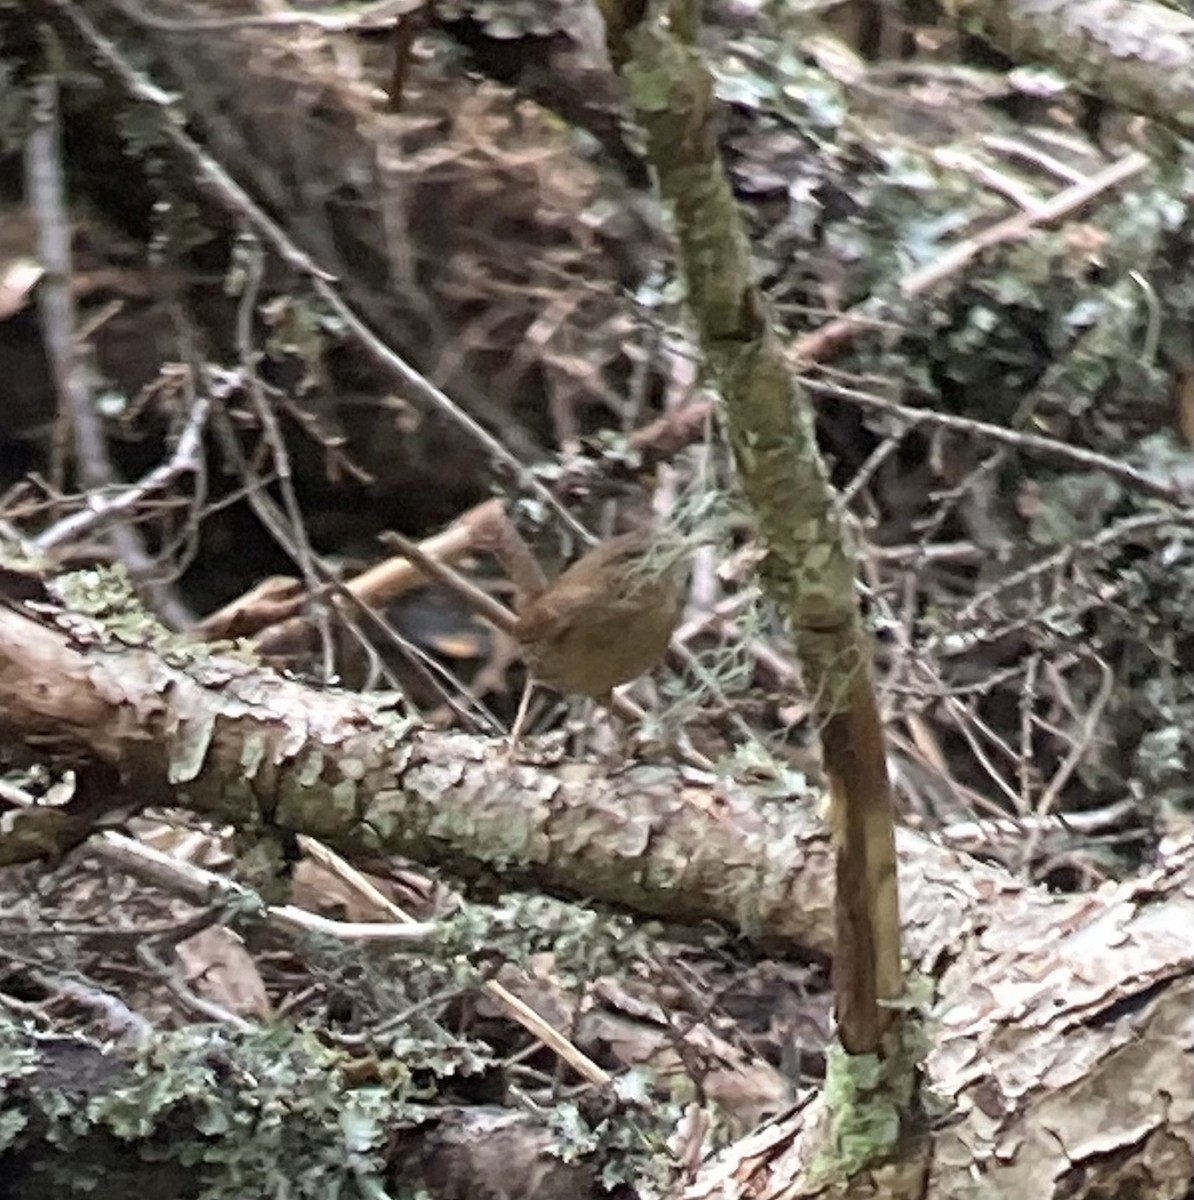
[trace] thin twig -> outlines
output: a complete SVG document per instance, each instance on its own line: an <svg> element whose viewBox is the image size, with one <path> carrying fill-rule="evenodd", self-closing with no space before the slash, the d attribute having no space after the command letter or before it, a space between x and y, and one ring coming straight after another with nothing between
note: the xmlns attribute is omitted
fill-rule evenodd
<svg viewBox="0 0 1194 1200"><path fill-rule="evenodd" d="M36 214L40 259L45 271L39 294L43 330L59 401L69 419L80 483L85 491L102 493L118 481L108 457L103 427L80 357L76 333L76 317L72 294L71 226L64 201L65 188L59 145L57 81L52 75L43 75L35 84L32 126L26 145L26 174L30 205ZM194 617L162 578L135 528L122 521L115 521L106 539L149 605L164 623L176 629L189 627Z"/></svg>
<svg viewBox="0 0 1194 1200"><path fill-rule="evenodd" d="M254 323L265 267L265 257L259 240L252 235L242 239L239 249L242 259L244 286L237 306L236 327L236 343L244 386L261 426L263 436L270 448L275 473L282 500L282 509L289 521L290 537L288 547L310 594L318 591L319 579L304 516L295 493L289 450L276 413L268 400L257 368L258 356L254 348ZM312 615L319 632L324 681L332 679L335 674L335 651L330 619L325 606L315 604Z"/></svg>
<svg viewBox="0 0 1194 1200"><path fill-rule="evenodd" d="M981 608L1009 590L1016 590L1054 569L1063 567L1081 555L1112 546L1136 533L1170 524L1190 525L1194 520L1194 514L1143 512L1114 523L1082 542L1068 544L1045 558L1036 561L1011 575L1002 578L976 595L961 609L956 618L960 625L976 620Z"/></svg>
<svg viewBox="0 0 1194 1200"><path fill-rule="evenodd" d="M870 392L807 378L800 381L809 391L840 399L882 412L914 425L923 425L954 430L980 440L991 441L1013 447L1024 453L1064 461L1083 468L1101 471L1138 492L1176 504L1188 503L1191 497L1187 489L1175 483L1163 482L1120 460L1052 438L1011 429L969 418L901 404Z"/></svg>
<svg viewBox="0 0 1194 1200"><path fill-rule="evenodd" d="M442 584L459 596L476 612L507 634L513 634L517 619L512 612L459 573L423 550L418 544L393 531L388 531L382 535L382 540L396 547L407 559L430 579Z"/></svg>
<svg viewBox="0 0 1194 1200"><path fill-rule="evenodd" d="M156 108L163 116L158 131L188 162L195 171L194 182L226 209L245 219L288 265L309 279L312 289L374 359L399 380L423 403L443 413L507 471L517 486L532 491L586 545L594 540L585 528L507 447L370 329L333 285L334 276L320 268L254 200L210 154L185 132L178 121L172 97L135 69L118 49L71 0L42 0L42 4L58 12L85 43L94 56L112 73L131 98Z"/></svg>
<svg viewBox="0 0 1194 1200"><path fill-rule="evenodd" d="M1144 153L1133 152L1094 175L1063 190L1049 200L1039 203L1033 210L1016 214L985 229L946 250L934 261L905 277L901 284L902 294L907 297L919 295L951 276L958 273L982 252L999 244L1020 239L1035 227L1058 220L1084 206L1103 192L1110 190L1145 170L1151 162Z"/></svg>
<svg viewBox="0 0 1194 1200"><path fill-rule="evenodd" d="M210 871L176 855L159 850L135 838L105 829L90 840L88 850L111 866L199 905L209 905L215 900L223 903L228 911L238 908L252 912L257 898L251 890L228 876ZM344 941L381 940L412 945L428 942L441 930L440 922L413 922L406 917L400 925L339 921L312 913L293 905L269 905L264 908L266 920L290 932L301 931L334 937ZM32 808L37 803L29 793L0 779L0 798L18 808Z"/></svg>
<svg viewBox="0 0 1194 1200"><path fill-rule="evenodd" d="M1065 758L1054 773L1036 806L1034 816L1041 821L1048 817L1062 790L1080 764L1084 755L1094 742L1099 723L1113 693L1115 674L1111 667L1100 658L1095 658L1101 673L1100 686L1083 721L1078 737L1074 739ZM1039 826L1033 830L1023 848L1021 863L1025 867L1034 859L1042 828Z"/></svg>
<svg viewBox="0 0 1194 1200"><path fill-rule="evenodd" d="M900 285L902 295L910 298L920 294L963 269L984 249L1022 236L1035 226L1055 221L1087 203L1101 192L1112 188L1144 170L1150 162L1144 154L1133 153L1094 176L1082 179L1043 203L1034 212L1017 214L950 248L931 263L905 276ZM788 352L796 363L825 362L853 340L854 336L888 315L889 304L872 295L845 314L794 340Z"/></svg>
<svg viewBox="0 0 1194 1200"><path fill-rule="evenodd" d="M135 483L115 492L89 493L84 497L84 509L52 525L35 538L33 544L40 552L49 552L67 542L73 542L136 508L150 496L171 486L183 475L202 470L203 433L210 407L210 398L204 395L193 403L170 459L152 470Z"/></svg>
<svg viewBox="0 0 1194 1200"><path fill-rule="evenodd" d="M1069 184L1076 184L1084 181L1087 177L1084 173L1044 151L1013 138L997 135L987 135L982 138L983 144L990 149L1008 156L1022 159L1056 176Z"/></svg>
<svg viewBox="0 0 1194 1200"><path fill-rule="evenodd" d="M952 147L946 147L933 152L932 157L937 164L948 170L955 170L971 176L981 185L1004 196L1027 214L1034 214L1039 211L1043 203L1040 197L1020 181L1004 174L989 164L968 153Z"/></svg>
<svg viewBox="0 0 1194 1200"><path fill-rule="evenodd" d="M199 32L219 32L257 28L284 29L299 26L313 27L327 33L338 33L384 29L394 26L401 18L422 8L425 0L378 0L351 13L284 11L272 13L181 19L162 16L128 0L110 0L113 6L129 20L142 27L169 34L181 34Z"/></svg>
<svg viewBox="0 0 1194 1200"><path fill-rule="evenodd" d="M593 1085L605 1089L612 1087L613 1077L581 1051L528 1005L496 980L489 979L481 987L504 1011ZM327 869L392 920L409 921L414 920L382 893L360 872L333 850L308 838L303 838L304 847Z"/></svg>
<svg viewBox="0 0 1194 1200"><path fill-rule="evenodd" d="M881 411L912 426L923 426L955 430L976 439L1008 445L1025 454L1070 463L1077 467L1101 471L1135 491L1176 504L1188 504L1192 498L1188 488L1155 479L1127 463L1092 450L1042 435L1029 433L970 418L902 404L871 392L802 374L798 383L810 392ZM714 400L698 400L639 431L645 438L631 438L632 444L670 453L696 440L715 407ZM804 372L808 363L793 361Z"/></svg>

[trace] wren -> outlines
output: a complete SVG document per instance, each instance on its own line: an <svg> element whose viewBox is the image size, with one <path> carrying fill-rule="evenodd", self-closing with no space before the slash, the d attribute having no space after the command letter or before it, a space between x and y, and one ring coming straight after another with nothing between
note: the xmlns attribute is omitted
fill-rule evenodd
<svg viewBox="0 0 1194 1200"><path fill-rule="evenodd" d="M514 632L535 681L564 693L581 695L607 703L614 688L640 676L662 661L683 609L685 569L683 547L648 528L617 536L594 547L540 591L520 602Z"/></svg>

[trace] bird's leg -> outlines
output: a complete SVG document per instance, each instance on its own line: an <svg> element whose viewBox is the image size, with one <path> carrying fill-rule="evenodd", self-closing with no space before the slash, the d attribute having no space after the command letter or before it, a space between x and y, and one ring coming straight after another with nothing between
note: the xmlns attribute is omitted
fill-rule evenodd
<svg viewBox="0 0 1194 1200"><path fill-rule="evenodd" d="M507 762L513 761L520 746L521 734L528 714L530 701L535 685L533 679L528 676L525 682L516 715L507 740L504 755Z"/></svg>
<svg viewBox="0 0 1194 1200"><path fill-rule="evenodd" d="M612 744L607 745L598 758L608 774L616 774L632 765L634 761L634 750L637 733L636 724L619 711L615 704L613 691L598 701L604 709L612 725Z"/></svg>
<svg viewBox="0 0 1194 1200"><path fill-rule="evenodd" d="M617 693L612 693L606 702L620 729L619 747L627 765L646 760L670 759L695 763L695 758L701 758L700 765L705 769L712 769L712 765L688 745L682 729L670 729L651 711L645 711L627 697Z"/></svg>

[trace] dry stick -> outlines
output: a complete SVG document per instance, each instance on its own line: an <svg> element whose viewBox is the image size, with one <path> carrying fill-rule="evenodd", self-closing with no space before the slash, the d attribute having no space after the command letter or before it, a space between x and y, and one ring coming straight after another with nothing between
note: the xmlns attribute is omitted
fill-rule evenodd
<svg viewBox="0 0 1194 1200"><path fill-rule="evenodd" d="M1070 184L1083 183L1087 177L1084 173L1045 151L1013 138L997 135L987 135L982 138L983 145L1008 157L1024 160L1047 172L1051 173Z"/></svg>
<svg viewBox="0 0 1194 1200"><path fill-rule="evenodd" d="M88 986L79 981L56 978L45 972L26 966L22 971L29 971L29 977L47 991L54 991L50 1004L56 1006L53 1001L60 998L70 1006L69 1010L90 1009L101 1014L105 1027L120 1040L126 1040L137 1046L146 1044L153 1036L154 1025L149 1019L132 1009L121 999L94 986ZM6 1007L12 1002L12 996L5 996Z"/></svg>
<svg viewBox="0 0 1194 1200"><path fill-rule="evenodd" d="M502 605L462 576L428 554L415 543L391 531L384 535L385 540L396 546L414 566L418 568L429 578L439 582L457 594L471 607L505 633L513 636L517 620L516 616ZM521 732L528 710L534 682L528 678L524 686L510 736L509 749L511 753L518 744ZM613 696L612 703L617 709L619 697ZM521 569L529 569L525 562L520 564ZM526 559L531 559L528 549Z"/></svg>
<svg viewBox="0 0 1194 1200"><path fill-rule="evenodd" d="M91 52L113 73L130 96L161 111L160 133L196 169L195 183L222 206L243 217L289 266L308 278L317 296L336 314L364 349L426 405L443 413L489 453L493 460L507 470L518 486L530 490L587 545L595 539L507 447L372 331L332 284L335 277L322 269L265 213L224 168L178 126L171 97L136 70L113 44L71 0L41 0L42 5L58 12L87 45Z"/></svg>
<svg viewBox="0 0 1194 1200"><path fill-rule="evenodd" d="M24 307L32 290L45 275L45 268L40 264L27 257L20 257L13 260L9 260L0 274L0 321L5 321Z"/></svg>
<svg viewBox="0 0 1194 1200"><path fill-rule="evenodd" d="M26 145L26 176L31 206L37 215L39 255L45 270L39 299L43 329L58 398L70 421L80 482L87 492L105 491L115 480L115 473L107 456L103 427L79 359L74 305L70 285L72 271L70 225L63 202L64 187L58 132L58 93L55 78L45 74L35 84L32 126ZM119 520L109 533L112 548L161 619L175 628L185 628L193 618L169 586L161 581L136 529Z"/></svg>
<svg viewBox="0 0 1194 1200"><path fill-rule="evenodd" d="M295 491L290 454L277 414L267 398L257 367L258 357L254 352L254 321L265 270L265 256L259 241L254 239L241 250L244 282L236 313L235 338L245 388L260 423L262 435L272 454L274 472L281 497L283 511L289 520L295 561L308 588L313 590L317 584L314 556L303 513ZM330 631L323 630L324 646L330 645Z"/></svg>
<svg viewBox="0 0 1194 1200"><path fill-rule="evenodd" d="M1134 152L1095 175L1077 182L1030 212L1016 214L947 250L933 262L905 277L899 286L906 299L917 296L966 266L985 249L1023 236L1036 226L1055 221L1088 203L1099 194L1142 172L1150 163L1146 155ZM867 308L884 307L872 297L850 312L797 339L790 348L790 355L801 362L825 362L853 340L855 335L874 321L877 314Z"/></svg>
<svg viewBox="0 0 1194 1200"><path fill-rule="evenodd" d="M329 577L325 562L317 560L308 537L305 520L294 490L290 458L277 415L268 400L257 367L257 358L253 349L253 325L264 272L264 255L259 241L250 236L251 243L245 256L244 282L237 306L235 329L241 386L257 413L263 438L272 455L275 479L281 493L281 504L276 503L257 487L246 492L250 508L299 569L308 594L315 594L321 580ZM318 629L324 680L330 680L335 672L334 638L329 617L323 606L316 606L311 616ZM239 466L247 483L250 469L226 412L221 412L217 428L228 458ZM204 371L191 352L189 356L192 380Z"/></svg>
<svg viewBox="0 0 1194 1200"><path fill-rule="evenodd" d="M391 558L370 568L345 585L348 592L364 604L377 608L425 582L425 576L405 558ZM424 542L427 553L437 559L455 559L476 545L475 525L485 519L485 513L501 502L492 500L485 502L461 516L447 529ZM262 655L279 656L295 652L305 643L309 622L305 616L294 616L259 634L256 640L256 648Z"/></svg>
<svg viewBox="0 0 1194 1200"><path fill-rule="evenodd" d="M118 869L183 896L195 904L210 905L214 898L234 902L252 898L253 893L242 884L147 845L135 838L108 829L91 838L88 849ZM330 936L343 940L385 940L410 944L424 942L432 938L441 927L439 922L406 923L400 926L338 921L291 905L268 905L264 911L268 922L289 929ZM37 804L29 794L11 784L0 780L0 798L18 808L33 808Z"/></svg>
<svg viewBox="0 0 1194 1200"><path fill-rule="evenodd" d="M459 516L446 530L424 540L420 545L427 555L438 561L451 561L472 550L485 548L485 529L495 512L501 512L502 503L498 498L482 502ZM347 586L365 602L376 604L395 597L425 583L425 576L407 560L397 558L378 564L364 572Z"/></svg>
<svg viewBox="0 0 1194 1200"><path fill-rule="evenodd" d="M804 378L801 385L813 392L842 399L889 414L912 425L923 424L965 433L978 440L986 440L1013 447L1025 453L1064 460L1076 466L1103 472L1139 492L1175 504L1187 503L1191 497L1186 489L1176 484L1156 480L1135 467L1106 455L1041 435L1023 432L956 415L903 405L872 393Z"/></svg>
<svg viewBox="0 0 1194 1200"><path fill-rule="evenodd" d="M523 1001L495 980L488 980L481 986L510 1016L541 1042L570 1064L587 1081L601 1088L611 1088L614 1081L611 1075L595 1063ZM386 896L359 871L330 848L306 836L300 836L300 843L309 855L392 920L400 922L413 922L413 918Z"/></svg>
<svg viewBox="0 0 1194 1200"><path fill-rule="evenodd" d="M472 693L467 690L459 679L424 650L399 633L370 606L353 594L341 583L329 579L328 589L333 599L352 609L361 623L373 629L380 639L398 648L407 660L436 691L444 702L461 721L464 727L476 728L478 722L474 713L457 699L457 694L463 695L485 724L495 735L500 732L501 725L489 709ZM404 696L406 704L415 711L408 697Z"/></svg>
<svg viewBox="0 0 1194 1200"><path fill-rule="evenodd" d="M1035 214L1045 202L1029 188L1018 180L1008 176L994 167L975 156L954 148L946 148L933 152L932 157L937 166L972 176L977 182L991 191L997 192L1016 205L1023 213Z"/></svg>
<svg viewBox="0 0 1194 1200"><path fill-rule="evenodd" d="M496 556L518 591L518 606L543 594L548 585L548 580L530 547L510 520L502 505L495 508L487 521L478 524L479 539L489 551ZM529 673L524 682L507 743L507 757L513 759L515 748L520 745L523 727L527 719L536 682ZM514 625L504 630L513 637Z"/></svg>
<svg viewBox="0 0 1194 1200"><path fill-rule="evenodd" d="M153 944L142 940L135 947L135 958L165 989L185 1013L245 1034L251 1033L254 1028L253 1022L193 990L184 979L180 968L162 958ZM213 923L212 918L206 915L194 922L195 932ZM179 934L185 934L189 930L180 927Z"/></svg>
<svg viewBox="0 0 1194 1200"><path fill-rule="evenodd" d="M496 557L521 596L520 602L540 596L548 586L548 580L539 562L525 539L510 520L504 508L500 505L479 529L479 543Z"/></svg>
<svg viewBox="0 0 1194 1200"><path fill-rule="evenodd" d="M1018 704L1020 723L1019 742L1018 784L1021 801L1017 808L1023 814L1031 812L1033 787L1036 771L1034 744L1035 719L1039 700L1038 682L1043 654L1039 649L1031 652L1023 672ZM1022 866L1027 862L1027 858L1022 860Z"/></svg>
<svg viewBox="0 0 1194 1200"><path fill-rule="evenodd" d="M355 607L360 618L399 650L458 716L468 725L474 719L458 702L450 690L441 684L439 676L447 674L441 666L404 638L374 611L373 604L380 605L392 596L417 584L419 578L405 563L405 588L400 587L399 573L389 564L382 564L354 581L356 590L343 586L322 559L312 556L311 565L321 590L331 591L333 602ZM297 652L305 646L310 624L308 616L290 616L258 638L258 653L280 656ZM297 560L297 553L285 525L284 515L272 499L259 489L249 489L247 498L255 513L278 542ZM217 436L222 435L232 461L244 460L225 414L221 414L216 423ZM442 536L444 540L465 538L464 549L473 533L464 526L468 519L466 514L461 528L450 530ZM213 620L212 624L228 623L236 615L225 607ZM493 729L498 727L491 715L478 704L485 720ZM226 381L231 373L214 371L215 376ZM487 505L483 503L473 514L484 512ZM303 597L296 597L292 613ZM459 682L452 678L453 687L460 689ZM235 604L244 607L244 597ZM356 634L355 626L348 626Z"/></svg>
<svg viewBox="0 0 1194 1200"><path fill-rule="evenodd" d="M1040 204L1031 211L1016 214L995 224L950 248L933 262L905 277L900 287L905 298L921 294L967 265L983 251L998 244L1020 239L1036 226L1053 222L1084 206L1101 193L1119 185L1147 168L1150 160L1143 153L1133 152L1094 175L1063 190L1051 199Z"/></svg>
<svg viewBox="0 0 1194 1200"><path fill-rule="evenodd" d="M191 631L192 635L208 642L255 636L293 618L300 610L307 594L301 582L292 576L276 576L265 577L219 609L207 614Z"/></svg>
<svg viewBox="0 0 1194 1200"><path fill-rule="evenodd" d="M84 508L49 527L34 539L33 544L40 552L48 552L69 541L75 541L138 506L151 494L162 491L173 484L179 477L201 469L202 463L202 440L211 401L209 396L203 396L194 403L170 459L124 489L105 495L88 494L84 499Z"/></svg>
<svg viewBox="0 0 1194 1200"><path fill-rule="evenodd" d="M1044 818L1048 817L1062 790L1080 764L1084 755L1094 742L1103 713L1112 695L1116 675L1108 664L1096 656L1095 660L1101 671L1102 677L1099 689L1087 712L1079 735L1073 742L1069 751L1049 782L1038 803L1034 815L1043 822L1031 831L1022 851L1021 866L1026 867L1035 856L1040 840Z"/></svg>
<svg viewBox="0 0 1194 1200"><path fill-rule="evenodd" d="M314 27L324 32L338 33L385 29L394 26L400 18L419 11L425 0L378 0L350 14L341 15L331 12L283 12L203 18L178 19L161 16L129 0L111 0L112 5L129 20L142 27L169 34L268 28L283 29L299 26Z"/></svg>
<svg viewBox="0 0 1194 1200"><path fill-rule="evenodd" d="M446 586L463 600L475 611L505 633L513 634L517 618L510 610L450 567L435 558L416 543L395 532L389 531L382 535L384 541L393 545L416 567L426 576Z"/></svg>
<svg viewBox="0 0 1194 1200"><path fill-rule="evenodd" d="M513 636L517 620L515 614L446 565L434 558L415 543L393 532L388 532L384 539L398 547L411 563L422 571L428 578L436 580L457 594L476 611L505 633ZM510 735L510 748L516 747L529 707L534 682L529 678L524 687ZM611 699L611 705L619 714L632 720L641 720L644 715L633 703L615 694ZM519 568L528 571L528 582L532 582L535 572L542 577L536 563L534 571L524 561ZM525 558L533 562L528 549Z"/></svg>
<svg viewBox="0 0 1194 1200"><path fill-rule="evenodd" d="M1026 833L1038 832L1043 835L1058 834L1092 836L1119 826L1126 819L1135 815L1137 802L1131 797L1110 803L1101 809L1044 817L1030 816L1017 821L1003 816L954 822L935 830L933 834L947 844L957 846L968 844L982 846L996 840L1020 843Z"/></svg>
<svg viewBox="0 0 1194 1200"><path fill-rule="evenodd" d="M1142 512L1116 522L1088 538L1065 546L1043 559L1037 560L1014 574L1003 578L970 599L956 615L956 621L960 624L977 620L981 608L1004 592L1019 588L1051 570L1066 566L1079 555L1110 547L1136 533L1159 528L1171 523L1189 526L1194 520L1194 514L1181 513ZM939 639L935 636L929 643L934 649ZM958 653L965 649L963 645L958 647Z"/></svg>
<svg viewBox="0 0 1194 1200"><path fill-rule="evenodd" d="M344 586L344 591L362 605L377 608L425 583L427 577L405 558L389 558L365 571ZM459 557L477 545L476 529L487 521L491 511L500 505L500 500L486 500L458 518L447 529L424 541L424 548L433 558L450 560ZM296 596L286 619L258 632L256 640L258 653L273 656L293 654L304 646L309 623L306 617L293 614L301 603L301 596ZM204 624L218 631L246 602L245 595L206 619Z"/></svg>
<svg viewBox="0 0 1194 1200"><path fill-rule="evenodd" d="M84 489L100 491L113 483L113 472L105 451L103 428L80 364L76 330L76 315L70 284L72 271L70 223L63 202L63 181L59 141L57 83L53 76L43 75L35 85L30 134L26 143L25 170L27 198L37 217L38 255L45 269L39 296L42 329L59 402L69 420L80 481Z"/></svg>

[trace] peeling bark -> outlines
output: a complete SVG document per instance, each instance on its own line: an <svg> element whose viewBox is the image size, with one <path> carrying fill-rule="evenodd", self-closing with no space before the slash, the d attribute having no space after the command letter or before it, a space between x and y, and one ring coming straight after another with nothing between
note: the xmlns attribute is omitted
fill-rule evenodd
<svg viewBox="0 0 1194 1200"><path fill-rule="evenodd" d="M763 945L827 952L831 946L831 848L809 812L756 798L748 786L687 778L677 769L645 766L608 779L584 767L505 767L480 739L416 731L376 700L309 689L238 658L168 640L160 650L102 639L88 621L63 616L70 633L0 606L0 739L85 768L123 764L123 784L108 795L113 807L135 796L253 829L265 823L320 836L350 854L402 853L469 878L488 876L684 920L711 918L739 928ZM901 832L902 904L909 955L936 983L934 1046L927 1061L930 1086L946 1101L946 1115L924 1135L915 1156L831 1188L808 1172L826 1110L816 1103L738 1143L700 1176L691 1197L720 1196L748 1181L753 1196L868 1195L935 1197L1182 1197L1194 1165L1194 840L1172 850L1166 866L1138 881L1092 895L1059 898Z"/></svg>
<svg viewBox="0 0 1194 1200"><path fill-rule="evenodd" d="M837 1187L823 1187L806 1170L825 1111L817 1104L734 1145L685 1195L690 1200L733 1195L749 1180L751 1197L842 1196L964 1200L992 1197L1045 1200L1125 1196L1183 1200L1194 1175L1194 960L1188 932L1194 919L1194 848L1188 843L1155 875L1102 893L1051 904L1036 892L990 899L987 920L952 940L958 957L941 977L935 1045L927 1063L932 1089L944 1102L943 1113L916 1155L859 1175Z"/></svg>

